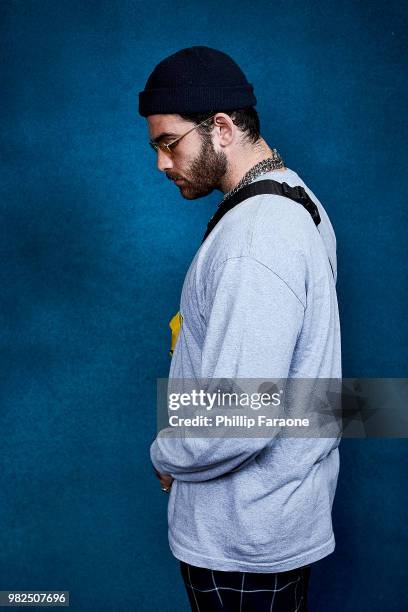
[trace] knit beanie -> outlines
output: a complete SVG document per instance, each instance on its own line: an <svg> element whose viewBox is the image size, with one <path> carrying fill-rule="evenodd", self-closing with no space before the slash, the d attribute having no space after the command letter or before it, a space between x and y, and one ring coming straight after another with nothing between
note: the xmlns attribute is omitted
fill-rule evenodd
<svg viewBox="0 0 408 612"><path fill-rule="evenodd" d="M144 91L139 93L139 114L145 117L152 114L185 113L204 113L214 111L233 110L256 105L257 101L253 91L253 87L247 80L243 72L233 59L225 53L206 46L193 46L179 51L162 60L154 69L147 80Z"/></svg>

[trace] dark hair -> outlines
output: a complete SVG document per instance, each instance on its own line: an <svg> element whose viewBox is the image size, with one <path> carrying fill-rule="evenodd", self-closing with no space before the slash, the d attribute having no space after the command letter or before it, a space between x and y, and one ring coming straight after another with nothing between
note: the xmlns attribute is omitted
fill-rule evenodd
<svg viewBox="0 0 408 612"><path fill-rule="evenodd" d="M233 122L244 134L244 138L249 142L256 143L260 137L260 123L258 114L256 110L253 106L240 109L220 111L225 113L230 116ZM216 111L212 112L200 113L178 113L183 119L198 124L213 115ZM211 123L199 126L198 130L204 138L209 134L212 128Z"/></svg>

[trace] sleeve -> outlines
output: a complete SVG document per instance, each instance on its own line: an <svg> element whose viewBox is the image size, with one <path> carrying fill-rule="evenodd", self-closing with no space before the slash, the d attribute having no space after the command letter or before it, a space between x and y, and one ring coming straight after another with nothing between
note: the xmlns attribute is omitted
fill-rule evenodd
<svg viewBox="0 0 408 612"><path fill-rule="evenodd" d="M202 352L202 366L201 375L203 379L238 378L285 379L288 375L295 345L303 323L304 307L302 303L285 281L264 264L249 256L229 258L217 268L209 280L206 290L206 329ZM206 438L172 436L169 430L174 428L166 428L165 432L160 432L150 449L151 462L159 472L169 474L176 479L188 481L202 481L212 479L240 469L253 460L265 447L273 442L270 438L240 437Z"/></svg>

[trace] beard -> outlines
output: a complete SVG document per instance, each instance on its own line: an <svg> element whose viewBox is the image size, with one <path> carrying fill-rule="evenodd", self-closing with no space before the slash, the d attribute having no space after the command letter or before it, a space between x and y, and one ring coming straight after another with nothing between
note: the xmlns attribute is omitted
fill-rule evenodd
<svg viewBox="0 0 408 612"><path fill-rule="evenodd" d="M224 152L215 150L212 141L210 137L203 136L202 144L198 155L192 160L188 169L185 173L185 183L179 186L182 196L186 199L192 200L209 195L214 189L220 189L221 180L228 170L228 159Z"/></svg>

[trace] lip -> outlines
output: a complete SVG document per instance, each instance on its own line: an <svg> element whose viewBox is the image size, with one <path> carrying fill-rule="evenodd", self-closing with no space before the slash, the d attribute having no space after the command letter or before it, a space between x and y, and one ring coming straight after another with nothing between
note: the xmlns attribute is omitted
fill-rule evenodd
<svg viewBox="0 0 408 612"><path fill-rule="evenodd" d="M178 185L180 185L184 183L185 181L182 179L178 179L174 180L174 183Z"/></svg>

